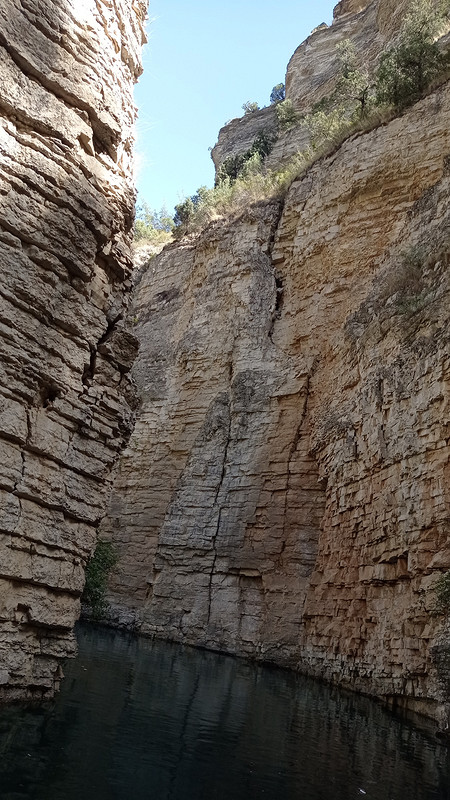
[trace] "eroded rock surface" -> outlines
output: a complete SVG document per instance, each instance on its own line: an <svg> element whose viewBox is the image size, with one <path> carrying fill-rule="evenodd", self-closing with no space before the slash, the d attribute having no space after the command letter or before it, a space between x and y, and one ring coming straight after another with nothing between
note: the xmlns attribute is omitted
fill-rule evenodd
<svg viewBox="0 0 450 800"><path fill-rule="evenodd" d="M0 698L49 695L60 678L59 659L74 651L73 626L78 614L86 561L92 550L106 501L109 471L130 432L134 403L128 372L136 351L136 340L123 329L125 297L131 285L130 233L134 200L131 167L134 113L132 86L139 73L146 2L75 0L0 0L0 178L1 182L0 237L2 276L0 283L0 363L1 367L0 442L1 543L0 558Z"/></svg>
<svg viewBox="0 0 450 800"><path fill-rule="evenodd" d="M322 159L292 185L283 207L276 203L256 205L237 219L215 222L198 237L167 248L143 271L132 312L141 348L134 372L143 403L139 421L118 468L109 514L101 530L118 545L122 557L111 584L110 598L114 622L164 637L260 658L300 669L446 719L445 697L448 686L448 650L440 616L433 615L435 578L450 566L449 533L449 241L450 85L446 85L385 126L348 139L335 154Z"/></svg>

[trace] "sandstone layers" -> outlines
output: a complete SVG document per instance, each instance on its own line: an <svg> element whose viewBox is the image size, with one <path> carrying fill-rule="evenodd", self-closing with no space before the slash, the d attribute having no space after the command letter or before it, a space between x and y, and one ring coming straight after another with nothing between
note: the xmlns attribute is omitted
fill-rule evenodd
<svg viewBox="0 0 450 800"><path fill-rule="evenodd" d="M86 561L92 550L107 494L108 474L130 431L134 400L127 374L136 350L134 338L123 329L123 319L132 266L129 249L134 199L131 170L133 113L132 86L140 70L140 51L143 38L144 2L93 0L0 0L0 176L1 180L0 239L2 274L0 285L0 363L1 367L0 442L1 541L0 554L0 698L51 694L60 677L59 658L74 651L72 628L78 614Z"/></svg>
<svg viewBox="0 0 450 800"><path fill-rule="evenodd" d="M131 312L141 349L133 371L142 402L138 423L117 469L108 516L102 524L102 535L115 541L121 558L110 584L111 620L144 633L278 663L364 691L448 721L449 669L448 646L441 616L435 615L435 578L449 568L449 282L450 85L445 85L387 124L351 138L293 183L284 202L260 203L234 219L216 221L198 236L168 247L141 272Z"/></svg>

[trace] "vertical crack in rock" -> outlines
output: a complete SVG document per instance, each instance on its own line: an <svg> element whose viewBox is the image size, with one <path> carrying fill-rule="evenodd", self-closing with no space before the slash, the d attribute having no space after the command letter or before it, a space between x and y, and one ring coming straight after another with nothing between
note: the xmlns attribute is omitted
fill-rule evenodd
<svg viewBox="0 0 450 800"><path fill-rule="evenodd" d="M97 356L102 345L106 343L117 327L118 322L123 319L123 314L119 313L113 320L107 320L107 328L98 340L96 344L91 347L90 359L88 364L85 365L82 377L82 382L84 386L90 386L94 379L97 360Z"/></svg>
<svg viewBox="0 0 450 800"><path fill-rule="evenodd" d="M280 560L286 546L286 532L288 505L291 480L291 464L298 447L301 437L304 424L308 411L308 403L309 399L311 375L309 374L307 377L305 386L302 392L303 406L301 413L300 420L297 427L294 438L290 447L287 461L286 474L286 482L283 521L282 546L280 554Z"/></svg>
<svg viewBox="0 0 450 800"><path fill-rule="evenodd" d="M218 505L220 495L224 482L226 473L228 453L231 437L232 409L232 405L231 388L228 395L227 412L227 428L225 445L223 453L223 457L221 473L213 503L212 505L213 509ZM217 539L219 535L223 508L219 503L216 528L212 538L213 558L209 579L208 592L208 601L207 624L209 624L211 616L212 588L216 564L218 555L217 548ZM232 375L232 362L230 362L230 367L229 374Z"/></svg>
<svg viewBox="0 0 450 800"><path fill-rule="evenodd" d="M277 216L268 243L268 255L271 261L274 279L275 297L271 313L271 320L268 335L269 339L273 344L273 334L276 321L280 319L282 311L284 296L284 279L275 266L273 262L273 253L284 210L286 199L285 195L279 203Z"/></svg>

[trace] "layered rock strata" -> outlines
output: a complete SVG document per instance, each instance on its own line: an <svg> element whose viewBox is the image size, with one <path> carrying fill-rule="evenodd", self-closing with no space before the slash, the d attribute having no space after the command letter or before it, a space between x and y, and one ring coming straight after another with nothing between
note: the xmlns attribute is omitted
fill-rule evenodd
<svg viewBox="0 0 450 800"><path fill-rule="evenodd" d="M146 3L62 0L0 0L0 178L1 182L0 237L2 276L0 283L0 454L0 698L50 695L60 678L59 660L74 651L73 626L78 616L85 566L95 542L98 523L104 512L110 469L129 434L134 402L128 372L136 350L135 340L123 327L126 295L131 285L130 233L134 201L131 167L134 113L132 86L139 73Z"/></svg>
<svg viewBox="0 0 450 800"><path fill-rule="evenodd" d="M449 276L450 86L446 85L385 126L348 139L337 152L321 160L292 184L284 204L258 204L236 219L212 223L199 237L166 248L142 273L132 312L141 348L134 372L143 404L139 421L117 471L110 509L101 529L118 547L122 558L110 586L111 615L115 622L154 635L284 664L447 720L448 649L441 617L434 614L436 577L449 567Z"/></svg>

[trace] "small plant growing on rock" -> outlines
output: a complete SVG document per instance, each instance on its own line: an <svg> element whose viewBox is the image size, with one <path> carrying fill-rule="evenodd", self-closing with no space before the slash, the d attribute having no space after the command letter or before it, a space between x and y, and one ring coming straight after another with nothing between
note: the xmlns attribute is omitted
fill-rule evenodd
<svg viewBox="0 0 450 800"><path fill-rule="evenodd" d="M82 601L88 607L92 619L98 621L103 617L107 608L107 604L105 598L109 574L118 561L118 555L116 549L112 543L107 541L98 540L93 554L86 567L86 578Z"/></svg>
<svg viewBox="0 0 450 800"><path fill-rule="evenodd" d="M254 112L259 110L259 106L257 102L249 101L248 101L243 104L242 109L244 110L244 114L246 115Z"/></svg>
<svg viewBox="0 0 450 800"><path fill-rule="evenodd" d="M354 45L348 38L336 46L339 65L339 77L334 94L336 104L345 106L344 111L350 107L353 116L360 120L366 116L373 102L373 91L367 70L359 66Z"/></svg>
<svg viewBox="0 0 450 800"><path fill-rule="evenodd" d="M436 613L447 614L450 612L450 569L439 577L433 587L436 594L436 603L435 607Z"/></svg>
<svg viewBox="0 0 450 800"><path fill-rule="evenodd" d="M337 141L344 131L349 127L349 123L343 116L341 109L336 108L328 112L322 110L318 110L306 116L305 123L310 135L312 149L317 150L326 145L331 143L335 140Z"/></svg>
<svg viewBox="0 0 450 800"><path fill-rule="evenodd" d="M286 99L283 101L278 103L276 107L276 113L279 130L284 131L288 130L298 124L301 118L290 99Z"/></svg>
<svg viewBox="0 0 450 800"><path fill-rule="evenodd" d="M270 153L277 138L277 134L275 130L269 129L264 129L258 133L250 148L246 152L229 157L224 161L219 170L216 183L216 186L228 178L232 182L236 181L241 174L245 171L250 161L255 160L255 156L259 158L261 163Z"/></svg>
<svg viewBox="0 0 450 800"><path fill-rule="evenodd" d="M136 207L136 216L134 228L134 241L142 243L147 242L157 244L164 244L171 241L174 224L173 219L164 206L159 212L151 210L147 203L143 202Z"/></svg>
<svg viewBox="0 0 450 800"><path fill-rule="evenodd" d="M376 96L378 104L388 104L400 109L405 107L416 101L428 87L432 81L443 69L445 60L435 39L443 27L448 6L447 0L437 8L432 0L414 0L410 11L407 15L395 45L382 54L376 78Z"/></svg>
<svg viewBox="0 0 450 800"><path fill-rule="evenodd" d="M427 256L422 247L413 246L401 254L401 259L397 270L391 284L391 293L396 295L396 299L395 303L398 311L402 314L409 316L421 310L426 302L426 289L424 283L423 273L427 259Z"/></svg>
<svg viewBox="0 0 450 800"><path fill-rule="evenodd" d="M273 104L279 103L285 100L285 86L282 82L273 87L270 97L270 103Z"/></svg>

